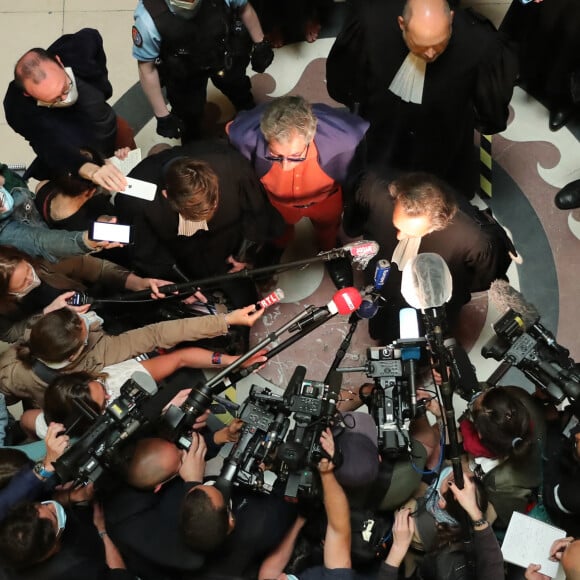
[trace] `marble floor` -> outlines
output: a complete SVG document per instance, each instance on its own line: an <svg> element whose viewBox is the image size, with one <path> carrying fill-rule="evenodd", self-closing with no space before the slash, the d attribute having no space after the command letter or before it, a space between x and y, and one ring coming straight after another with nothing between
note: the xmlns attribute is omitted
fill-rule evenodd
<svg viewBox="0 0 580 580"><path fill-rule="evenodd" d="M553 134L548 129L548 112L543 106L517 87L511 104L512 114L507 130L493 139L493 197L480 202L490 205L499 221L509 230L524 262L509 269L510 280L542 314L542 323L556 334L558 342L569 348L573 357L580 359L580 340L575 317L580 261L580 215L555 209L553 198L558 189L573 179L580 178L580 130L574 124ZM82 0L21 0L17 3L0 0L4 44L0 60L0 86L8 86L16 59L31 46L46 47L59 36L86 27L95 27L102 33L114 95L112 101L117 111L127 119L137 133L136 140L143 151L163 140L156 135L152 115L138 84L137 67L131 55L131 26L135 0L101 0L96 4ZM275 50L275 61L265 74L251 73L254 93L258 102L289 93L300 94L308 99L337 106L328 96L325 84L325 61L340 21L343 5L338 1L333 19L315 43L294 43ZM271 361L252 381L268 380L283 388L297 363L309 368L308 379L321 380L349 326L343 318L337 317ZM275 283L287 293L284 303L268 311L253 333L256 341L310 304L323 305L331 299L334 289L321 264L302 270L281 274ZM462 314L462 340L467 347L481 379L486 379L497 364L479 356L481 345L493 334L490 324L501 314L488 302L486 292L474 297ZM28 164L34 157L27 143L7 126L4 118L0 116L0 161L9 164ZM344 364L356 366L364 363L366 347L372 344L364 322L359 325ZM308 223L300 223L296 242L287 252L284 259L288 261L311 255L313 250L312 232ZM221 94L211 89L208 113L216 124L229 120L233 114L231 106ZM471 4L498 24L509 5L503 2L482 2L471 0ZM348 389L359 384L363 377L360 373L345 376L343 386ZM519 384L523 377L515 371L509 375L509 381Z"/></svg>

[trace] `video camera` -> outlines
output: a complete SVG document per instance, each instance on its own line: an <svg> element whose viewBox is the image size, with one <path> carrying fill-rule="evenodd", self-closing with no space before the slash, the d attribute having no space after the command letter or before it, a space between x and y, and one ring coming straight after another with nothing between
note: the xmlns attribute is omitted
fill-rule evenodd
<svg viewBox="0 0 580 580"><path fill-rule="evenodd" d="M485 358L491 358L503 362L500 368L486 381L494 386L510 367L514 366L523 372L533 383L546 392L559 404L566 396L574 401L580 397L580 373L574 360L569 357L569 351L557 343L552 333L539 322L539 317L532 323L526 326L520 314L510 308L501 318L492 325L496 334L482 348L481 354Z"/></svg>
<svg viewBox="0 0 580 580"><path fill-rule="evenodd" d="M216 484L219 489L223 491L229 488L234 483L259 491L270 491L264 487L263 472L261 466L267 462L288 433L290 412L283 397L274 394L268 389L252 385L249 396L238 412L238 417L244 422L239 439L233 446L228 456L225 460Z"/></svg>
<svg viewBox="0 0 580 580"><path fill-rule="evenodd" d="M107 468L111 468L115 463L115 455L119 445L140 429L147 421L142 410L143 403L157 393L157 385L150 375L142 372L137 372L121 386L120 395L109 404L102 415L95 416L94 412L80 407L81 412L90 416L94 421L90 429L67 450L54 464L56 473L62 482L74 481L75 485L85 485L90 482L96 482Z"/></svg>
<svg viewBox="0 0 580 580"><path fill-rule="evenodd" d="M400 339L387 346L367 348L367 363L361 367L349 367L337 368L338 372L363 372L375 382L371 394L361 397L369 408L369 412L377 425L378 433L378 446L381 454L393 460L408 453L410 449L409 430L410 422L415 413L415 363L420 357L420 352L425 343L425 339Z"/></svg>
<svg viewBox="0 0 580 580"><path fill-rule="evenodd" d="M320 488L316 468L325 454L320 445L320 436L324 429L332 424L338 400L339 387L304 379L306 370L303 366L297 366L283 396L272 394L270 390L253 385L247 400L241 408L238 415L244 422L239 440L231 449L216 483L221 491L227 493L233 484L243 485L259 491L269 492L264 483L262 465L276 459L278 479L285 484L285 496L289 499L317 496ZM290 416L295 420L295 427L289 432Z"/></svg>
<svg viewBox="0 0 580 580"><path fill-rule="evenodd" d="M368 400L369 411L378 428L378 444L380 452L393 459L408 453L410 446L408 433L410 422L413 417L409 384L404 369L403 352L396 340L392 345L381 347L371 347L367 349L366 375L374 380L375 385Z"/></svg>
<svg viewBox="0 0 580 580"><path fill-rule="evenodd" d="M318 464L326 455L320 444L320 438L323 431L333 424L340 391L339 381L329 385L321 382L304 380L305 372L304 367L297 367L287 390L289 401L289 409L293 416L295 423L294 427L289 433L284 443L279 446L278 457L282 463L279 476L285 484L285 497L290 500L319 496L320 491L320 482L317 469Z"/></svg>

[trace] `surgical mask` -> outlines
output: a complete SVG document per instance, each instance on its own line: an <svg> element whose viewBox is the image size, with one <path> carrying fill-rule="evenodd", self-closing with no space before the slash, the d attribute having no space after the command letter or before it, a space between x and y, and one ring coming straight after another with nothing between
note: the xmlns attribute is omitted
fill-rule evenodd
<svg viewBox="0 0 580 580"><path fill-rule="evenodd" d="M77 102L79 94L75 75L70 67L63 67L67 75L69 83L68 93L64 99L49 103L37 100L37 105L49 108L64 108L72 106Z"/></svg>
<svg viewBox="0 0 580 580"><path fill-rule="evenodd" d="M10 295L18 299L22 299L26 296L41 284L41 281L37 274L32 265L28 264L31 270L32 276L32 280L29 285L29 286L19 292L9 292Z"/></svg>
<svg viewBox="0 0 580 580"><path fill-rule="evenodd" d="M14 200L11 194L2 186L0 186L0 205L3 208L0 214L0 220L4 219L8 217L12 214L14 207Z"/></svg>
<svg viewBox="0 0 580 580"><path fill-rule="evenodd" d="M200 9L202 0L193 0L192 2L188 2L185 0L166 0L171 10L175 15L187 20L192 20Z"/></svg>
<svg viewBox="0 0 580 580"><path fill-rule="evenodd" d="M48 505L52 504L54 506L57 520L57 524L59 529L57 535L61 534L65 528L67 519L67 515L65 510L61 504L53 500L49 500L40 503L43 505Z"/></svg>
<svg viewBox="0 0 580 580"><path fill-rule="evenodd" d="M87 339L86 343L88 343L88 335L92 326L93 328L93 324L95 328L101 327L104 323L104 320L93 311L92 310L88 312L79 315L85 325L87 332Z"/></svg>
<svg viewBox="0 0 580 580"><path fill-rule="evenodd" d="M435 519L437 523L445 523L454 526L458 526L459 522L444 509L439 506L439 500L443 499L440 490L443 482L450 474L451 476L453 470L451 466L447 466L441 471L439 477L428 489L425 495L426 499L426 503L425 506L427 510Z"/></svg>

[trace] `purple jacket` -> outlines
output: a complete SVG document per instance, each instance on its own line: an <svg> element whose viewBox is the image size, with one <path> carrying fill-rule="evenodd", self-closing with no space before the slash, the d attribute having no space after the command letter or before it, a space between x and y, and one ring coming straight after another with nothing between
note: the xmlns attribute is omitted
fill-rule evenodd
<svg viewBox="0 0 580 580"><path fill-rule="evenodd" d="M363 139L369 126L368 122L357 116L345 110L333 108L323 104L314 104L312 107L318 121L317 128L314 139L319 155L319 163L322 170L342 185L346 180L347 176L352 175L354 171L353 162L357 148ZM264 158L267 152L267 143L260 129L260 121L264 110L267 104L262 104L251 110L239 112L229 128L229 137L231 142L246 158L250 160L259 178L267 174L273 163Z"/></svg>

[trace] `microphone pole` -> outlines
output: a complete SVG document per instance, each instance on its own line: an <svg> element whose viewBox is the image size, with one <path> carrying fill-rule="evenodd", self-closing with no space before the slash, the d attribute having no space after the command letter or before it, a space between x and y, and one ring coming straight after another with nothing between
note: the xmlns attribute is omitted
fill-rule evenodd
<svg viewBox="0 0 580 580"><path fill-rule="evenodd" d="M282 264L253 269L245 269L235 273L230 273L184 282L162 286L158 289L167 296L165 298L177 298L176 293L191 291L200 288L211 288L217 286L226 281L247 278L251 279L308 265L314 263L331 261L350 254L354 263L359 264L363 268L378 250L378 243L362 241L320 253L316 256ZM139 302L151 301L151 289L127 293L117 297L104 300L97 300L92 303L105 303L141 301Z"/></svg>
<svg viewBox="0 0 580 580"><path fill-rule="evenodd" d="M444 336L446 328L445 315L445 304L452 296L452 279L447 264L440 255L432 253L424 253L416 256L409 261L403 271L401 291L408 303L421 310L427 333L427 338L441 377L440 391L442 396L445 416L445 426L447 430L455 485L463 490L464 482L461 460L461 449L459 445L458 432L453 404L453 387L448 368L453 366L451 359L452 354L445 345ZM461 525L464 536L464 545L468 577L472 578L475 574L475 562L471 523L466 511L462 509Z"/></svg>
<svg viewBox="0 0 580 580"><path fill-rule="evenodd" d="M278 329L271 332L255 346L228 366L224 368L208 381L193 388L185 402L179 407L171 404L163 416L166 424L169 438L185 442L182 436L184 430L193 426L195 419L201 415L210 405L215 395L219 395L231 385L242 378L241 372L236 376L232 376L248 359L273 342L286 331L294 332L293 328L297 328L301 337L311 331L318 326L318 322L324 322L339 313L343 315L353 311L360 305L362 298L356 289L349 287L338 291L327 305L323 307L311 306L297 315Z"/></svg>
<svg viewBox="0 0 580 580"><path fill-rule="evenodd" d="M436 368L441 377L440 393L441 392L449 441L452 466L453 466L454 480L459 489L463 489L464 483L461 462L461 449L459 443L456 425L455 411L453 405L453 387L448 368L451 364L449 360L449 353L444 343L444 327L445 321L438 308L428 308L423 311L423 316L427 329L427 337L436 362Z"/></svg>
<svg viewBox="0 0 580 580"><path fill-rule="evenodd" d="M359 321L362 319L369 319L375 316L379 308L379 302L382 298L379 293L388 279L390 273L391 265L389 261L385 259L381 259L377 261L373 278L373 284L365 289L365 293L372 298L370 300L364 299L358 309L352 313L349 319L349 328L337 351L333 361L324 380L327 385L331 376L335 373L346 354L348 350Z"/></svg>

